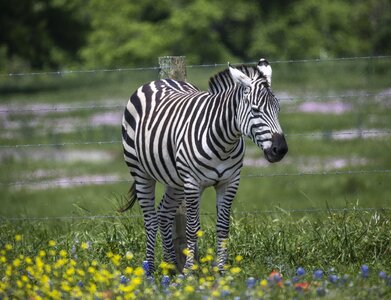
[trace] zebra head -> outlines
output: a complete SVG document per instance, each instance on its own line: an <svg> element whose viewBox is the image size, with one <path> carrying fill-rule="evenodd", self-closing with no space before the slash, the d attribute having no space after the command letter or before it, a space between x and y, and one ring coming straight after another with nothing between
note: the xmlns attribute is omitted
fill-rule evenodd
<svg viewBox="0 0 391 300"><path fill-rule="evenodd" d="M288 150L288 147L283 132L279 123L278 114L280 108L278 100L274 95L271 89L271 84L272 70L269 64L265 59L261 59L256 67L245 67L233 68L229 66L231 76L238 87L236 96L240 98L239 101L237 115L237 120L241 133L249 138L264 151L266 159L270 162L278 162L284 157Z"/></svg>

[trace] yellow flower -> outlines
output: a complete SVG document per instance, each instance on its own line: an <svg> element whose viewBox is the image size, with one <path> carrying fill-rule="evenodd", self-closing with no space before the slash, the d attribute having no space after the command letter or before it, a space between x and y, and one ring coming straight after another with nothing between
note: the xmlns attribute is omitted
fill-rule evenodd
<svg viewBox="0 0 391 300"><path fill-rule="evenodd" d="M242 261L243 259L244 258L240 255L238 255L235 257L235 261L238 263Z"/></svg>
<svg viewBox="0 0 391 300"><path fill-rule="evenodd" d="M55 256L56 255L56 251L52 249L48 249L50 250L48 252L50 256Z"/></svg>
<svg viewBox="0 0 391 300"><path fill-rule="evenodd" d="M52 240L51 239L48 243L49 246L52 247L56 246L56 241Z"/></svg>
<svg viewBox="0 0 391 300"><path fill-rule="evenodd" d="M185 292L188 293L193 293L195 290L193 286L187 285L186 285L184 289Z"/></svg>
<svg viewBox="0 0 391 300"><path fill-rule="evenodd" d="M142 276L144 275L144 271L141 267L137 267L134 271L134 275L137 276Z"/></svg>
<svg viewBox="0 0 391 300"><path fill-rule="evenodd" d="M18 234L16 235L15 236L15 241L18 242L22 240L22 235Z"/></svg>
<svg viewBox="0 0 391 300"><path fill-rule="evenodd" d="M40 250L38 254L40 257L45 257L46 256L46 252L44 250Z"/></svg>
<svg viewBox="0 0 391 300"><path fill-rule="evenodd" d="M127 268L126 266L124 273L125 271L125 274L129 275L133 273L133 268L128 266Z"/></svg>
<svg viewBox="0 0 391 300"><path fill-rule="evenodd" d="M64 249L60 250L59 255L64 258L67 257L68 253L64 250L62 250Z"/></svg>
<svg viewBox="0 0 391 300"><path fill-rule="evenodd" d="M29 280L29 279L26 275L22 275L21 278L22 282L26 282L26 284Z"/></svg>
<svg viewBox="0 0 391 300"><path fill-rule="evenodd" d="M190 268L195 271L196 270L198 270L198 265L195 264Z"/></svg>
<svg viewBox="0 0 391 300"><path fill-rule="evenodd" d="M198 238L199 237L202 237L204 234L205 233L201 230L200 229L197 233Z"/></svg>
<svg viewBox="0 0 391 300"><path fill-rule="evenodd" d="M186 249L183 249L183 253L186 257L187 256L190 254L190 250L188 248L184 248Z"/></svg>
<svg viewBox="0 0 391 300"><path fill-rule="evenodd" d="M89 244L85 242L82 242L81 245L81 249L85 250L89 249Z"/></svg>
<svg viewBox="0 0 391 300"><path fill-rule="evenodd" d="M134 256L132 252L128 251L127 251L125 256L127 260L129 260L133 259Z"/></svg>
<svg viewBox="0 0 391 300"><path fill-rule="evenodd" d="M7 258L5 256L1 256L0 258L0 262L2 263L6 263L7 262Z"/></svg>
<svg viewBox="0 0 391 300"><path fill-rule="evenodd" d="M25 257L25 260L26 264L32 264L33 261L32 260L30 257Z"/></svg>
<svg viewBox="0 0 391 300"><path fill-rule="evenodd" d="M262 287L266 287L268 284L267 280L266 279L262 279L264 280L261 280L260 284Z"/></svg>
<svg viewBox="0 0 391 300"><path fill-rule="evenodd" d="M9 251L13 249L12 245L10 244L6 244L5 246L5 250Z"/></svg>
<svg viewBox="0 0 391 300"><path fill-rule="evenodd" d="M13 260L13 264L15 268L16 266L16 268L20 266L21 264L21 263L20 259L17 258Z"/></svg>
<svg viewBox="0 0 391 300"><path fill-rule="evenodd" d="M216 290L212 291L212 296L216 298L219 298L220 296L220 292Z"/></svg>
<svg viewBox="0 0 391 300"><path fill-rule="evenodd" d="M22 288L23 286L23 282L19 280L18 279L16 283L18 287L18 288Z"/></svg>
<svg viewBox="0 0 391 300"><path fill-rule="evenodd" d="M231 274L237 274L241 272L241 268L237 267L232 267L230 270Z"/></svg>

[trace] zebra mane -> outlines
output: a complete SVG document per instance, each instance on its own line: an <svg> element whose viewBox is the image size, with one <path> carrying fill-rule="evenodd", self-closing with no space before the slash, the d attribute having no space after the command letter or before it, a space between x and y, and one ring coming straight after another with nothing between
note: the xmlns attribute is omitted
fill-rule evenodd
<svg viewBox="0 0 391 300"><path fill-rule="evenodd" d="M234 87L236 85L235 84L231 76L229 69L228 68L216 74L209 79L209 86L208 90L210 94L216 94L222 91L223 90L227 90ZM245 74L252 79L257 79L263 77L262 73L259 71L257 67L252 66L240 65L242 66L234 67L239 70Z"/></svg>

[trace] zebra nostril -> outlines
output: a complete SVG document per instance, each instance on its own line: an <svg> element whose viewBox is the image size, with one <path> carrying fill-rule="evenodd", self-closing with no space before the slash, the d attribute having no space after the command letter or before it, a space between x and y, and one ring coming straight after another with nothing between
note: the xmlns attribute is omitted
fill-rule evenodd
<svg viewBox="0 0 391 300"><path fill-rule="evenodd" d="M278 151L277 146L273 146L271 152L273 156L274 154L274 156L278 154Z"/></svg>

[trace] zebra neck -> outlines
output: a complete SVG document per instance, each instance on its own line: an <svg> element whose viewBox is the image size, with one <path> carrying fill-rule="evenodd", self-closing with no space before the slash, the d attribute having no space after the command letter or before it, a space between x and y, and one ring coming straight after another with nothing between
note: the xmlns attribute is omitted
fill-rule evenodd
<svg viewBox="0 0 391 300"><path fill-rule="evenodd" d="M237 124L237 120L236 113L238 104L236 100L235 94L232 90L231 92L218 95L213 101L216 103L213 110L211 114L212 121L211 126L208 133L210 138L218 149L223 153L228 154L234 152L237 148L241 141L241 133Z"/></svg>

